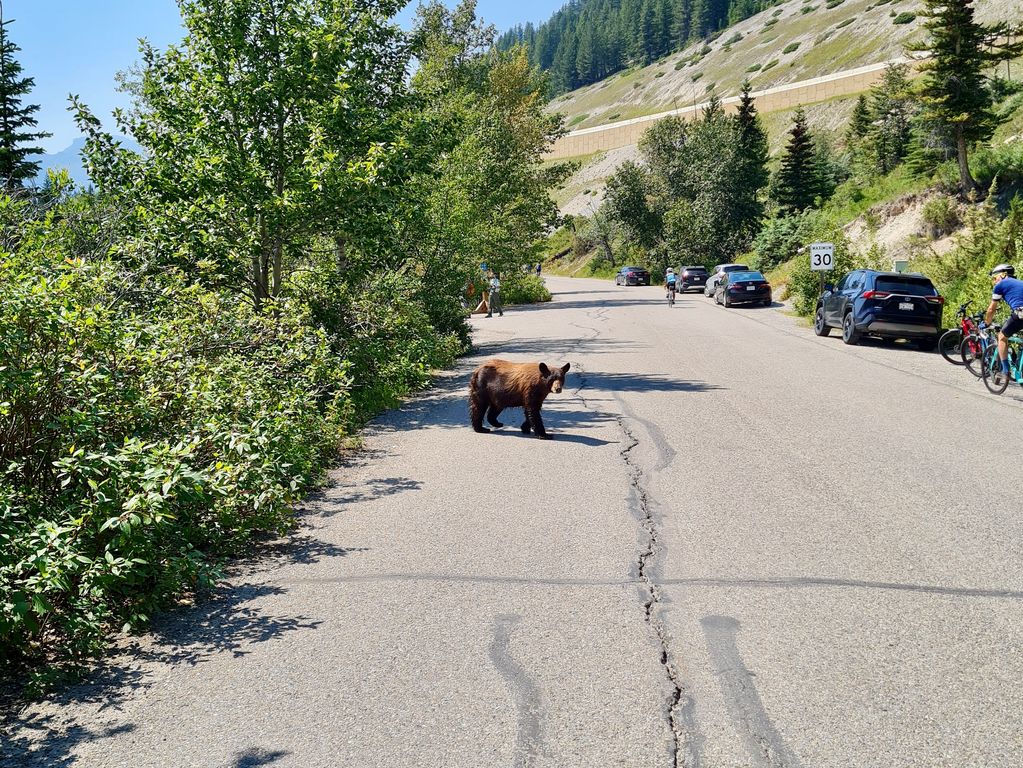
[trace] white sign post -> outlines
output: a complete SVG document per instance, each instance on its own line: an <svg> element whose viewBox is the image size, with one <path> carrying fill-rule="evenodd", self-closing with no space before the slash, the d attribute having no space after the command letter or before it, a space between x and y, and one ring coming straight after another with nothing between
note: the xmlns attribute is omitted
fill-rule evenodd
<svg viewBox="0 0 1023 768"><path fill-rule="evenodd" d="M834 247L833 243L826 243L823 242L810 244L810 266L812 271L830 271L834 269Z"/></svg>

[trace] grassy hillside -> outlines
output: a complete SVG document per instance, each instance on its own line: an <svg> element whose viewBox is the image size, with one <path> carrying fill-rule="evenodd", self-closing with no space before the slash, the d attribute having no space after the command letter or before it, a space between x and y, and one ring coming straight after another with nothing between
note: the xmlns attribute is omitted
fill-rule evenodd
<svg viewBox="0 0 1023 768"><path fill-rule="evenodd" d="M743 79L748 77L757 91L902 57L906 41L919 35L921 0L791 0L728 28L712 41L697 43L650 66L627 70L600 82L563 95L552 102L549 109L563 113L570 129L593 127L702 102L712 90L722 96L736 95ZM976 4L977 19L982 22L1023 17L1022 0L985 0Z"/></svg>

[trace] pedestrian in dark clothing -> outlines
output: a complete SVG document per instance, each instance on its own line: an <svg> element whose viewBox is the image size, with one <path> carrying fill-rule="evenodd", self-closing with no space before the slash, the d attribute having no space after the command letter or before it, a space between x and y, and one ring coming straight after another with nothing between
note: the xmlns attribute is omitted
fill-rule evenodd
<svg viewBox="0 0 1023 768"><path fill-rule="evenodd" d="M490 294L489 295L489 310L486 317L492 317L495 309L498 311L499 316L503 316L503 305L501 301L500 290L500 280L497 271L491 273L491 277L489 283Z"/></svg>

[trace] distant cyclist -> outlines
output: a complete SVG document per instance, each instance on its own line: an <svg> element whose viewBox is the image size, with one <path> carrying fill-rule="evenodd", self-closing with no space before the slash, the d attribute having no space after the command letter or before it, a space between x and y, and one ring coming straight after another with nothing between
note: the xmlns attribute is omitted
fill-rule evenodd
<svg viewBox="0 0 1023 768"><path fill-rule="evenodd" d="M677 276L673 268L668 267L666 272L665 281L665 288L668 295L667 298L673 298L673 294L676 292Z"/></svg>
<svg viewBox="0 0 1023 768"><path fill-rule="evenodd" d="M985 323L991 324L1000 301L1004 301L1011 311L1011 315L1001 328L998 335L998 349L1001 367L1001 372L995 372L994 379L995 384L999 385L1009 377L1008 346L1007 339L1023 328L1023 281L1015 278L1015 268L1008 264L999 264L989 273L993 281L992 299L985 316Z"/></svg>

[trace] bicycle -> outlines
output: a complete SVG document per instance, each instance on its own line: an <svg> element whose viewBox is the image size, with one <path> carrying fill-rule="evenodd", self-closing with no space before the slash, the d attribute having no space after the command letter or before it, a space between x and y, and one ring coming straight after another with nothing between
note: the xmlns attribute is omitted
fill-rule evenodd
<svg viewBox="0 0 1023 768"><path fill-rule="evenodd" d="M981 318L977 328L964 338L960 346L960 356L968 371L977 378L982 378L986 362L985 354L991 345L997 347L997 336L1000 326L993 324L989 326L984 324Z"/></svg>
<svg viewBox="0 0 1023 768"><path fill-rule="evenodd" d="M1023 346L1023 338L1011 335L1008 339L1009 377L1002 377L1000 385L994 382L994 375L1001 372L1001 368L997 343L990 343L984 354L982 377L987 389L994 394L1000 395L1006 391L1010 380L1014 381L1023 387L1023 356L1020 351Z"/></svg>
<svg viewBox="0 0 1023 768"><path fill-rule="evenodd" d="M956 312L954 317L959 321L959 327L948 330L939 339L938 348L943 358L950 363L956 365L963 365L965 361L961 360L961 346L966 337L978 327L981 316L969 316L967 312L972 300L961 305Z"/></svg>
<svg viewBox="0 0 1023 768"><path fill-rule="evenodd" d="M674 284L669 284L667 291L667 301L669 307L673 307L675 301L676 289Z"/></svg>

